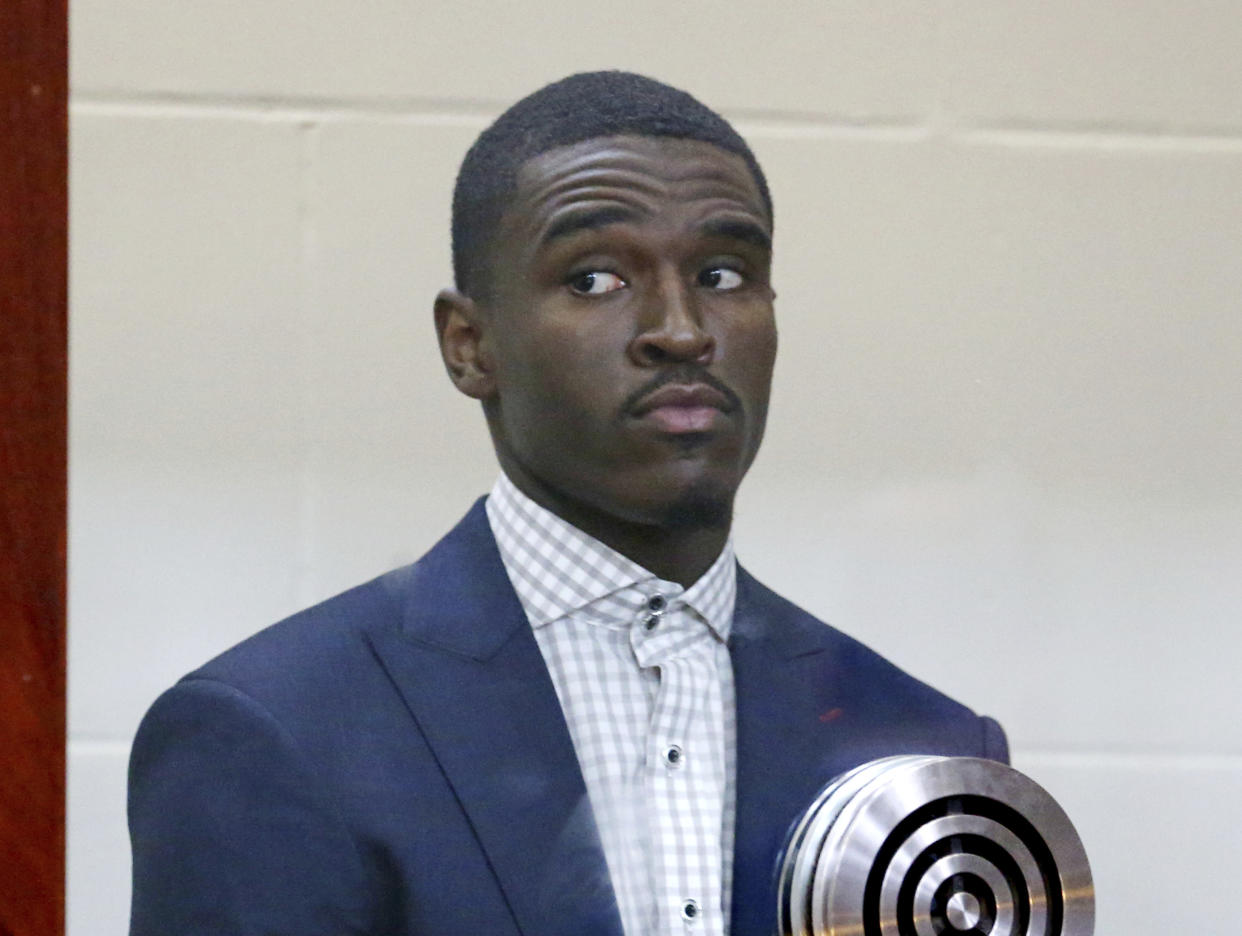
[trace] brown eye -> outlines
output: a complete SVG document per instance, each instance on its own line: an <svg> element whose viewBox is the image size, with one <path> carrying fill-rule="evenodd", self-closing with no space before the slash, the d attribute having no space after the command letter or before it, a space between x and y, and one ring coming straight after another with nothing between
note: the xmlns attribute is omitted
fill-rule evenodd
<svg viewBox="0 0 1242 936"><path fill-rule="evenodd" d="M568 285L572 291L581 295L601 295L621 289L626 286L625 281L615 274L604 271L589 271L584 273L576 274L568 280Z"/></svg>
<svg viewBox="0 0 1242 936"><path fill-rule="evenodd" d="M738 271L725 267L713 267L700 272L698 279L699 285L709 288L724 291L736 289L743 284L743 277Z"/></svg>

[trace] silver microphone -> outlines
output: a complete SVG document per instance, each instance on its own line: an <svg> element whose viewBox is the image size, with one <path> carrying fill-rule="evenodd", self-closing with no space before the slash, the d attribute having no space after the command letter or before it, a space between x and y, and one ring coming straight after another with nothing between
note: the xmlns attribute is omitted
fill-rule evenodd
<svg viewBox="0 0 1242 936"><path fill-rule="evenodd" d="M867 763L836 778L822 790L792 829L780 869L778 883L778 933L787 936L1091 936L1094 928L1094 891L1089 864L1079 836L1063 810L1045 790L1024 774L997 762L973 757L895 756Z"/></svg>

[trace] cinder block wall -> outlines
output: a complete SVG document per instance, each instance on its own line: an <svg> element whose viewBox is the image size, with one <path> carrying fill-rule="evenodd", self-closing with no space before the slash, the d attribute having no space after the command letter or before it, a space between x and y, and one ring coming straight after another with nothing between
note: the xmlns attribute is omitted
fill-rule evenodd
<svg viewBox="0 0 1242 936"><path fill-rule="evenodd" d="M1048 786L1078 823L1097 873L1100 935L1232 934L1242 826L1242 709L1236 684L1242 590L1242 11L1230 0L1016 4L986 0L569 3L475 4L268 0L260 4L73 0L72 407L69 914L71 936L123 933L129 908L123 783L129 743L143 709L179 674L282 615L418 555L490 484L495 470L480 415L444 378L433 344L431 297L449 280L448 203L454 170L474 134L515 97L571 70L631 67L686 87L733 118L754 145L775 189L781 350L768 440L740 499L737 538L742 561L773 586L1009 728L1016 764Z"/></svg>

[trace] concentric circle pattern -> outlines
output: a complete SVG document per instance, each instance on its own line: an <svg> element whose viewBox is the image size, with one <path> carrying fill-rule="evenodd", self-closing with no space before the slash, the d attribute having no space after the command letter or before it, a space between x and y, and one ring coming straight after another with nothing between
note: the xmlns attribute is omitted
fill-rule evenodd
<svg viewBox="0 0 1242 936"><path fill-rule="evenodd" d="M779 881L778 931L783 936L1091 936L1094 925L1094 897L1090 869L1080 839L1065 813L1048 793L1023 774L996 762L972 758L901 756L867 763L835 779L823 789L793 828L783 861Z"/></svg>

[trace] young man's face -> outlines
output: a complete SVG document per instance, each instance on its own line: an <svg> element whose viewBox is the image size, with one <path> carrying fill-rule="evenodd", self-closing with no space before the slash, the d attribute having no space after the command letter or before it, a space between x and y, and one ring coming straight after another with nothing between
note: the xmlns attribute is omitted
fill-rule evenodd
<svg viewBox="0 0 1242 936"><path fill-rule="evenodd" d="M518 484L554 508L558 499L622 521L662 527L728 524L735 492L758 449L763 434L777 341L770 281L771 222L754 178L742 158L707 143L663 138L612 136L554 150L530 160L519 173L516 195L504 216L490 273L491 293L483 311L494 385L487 412L501 463Z"/></svg>

